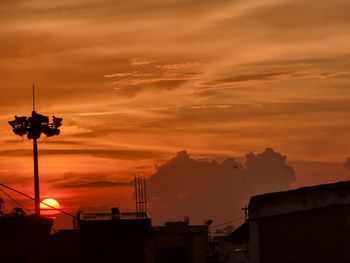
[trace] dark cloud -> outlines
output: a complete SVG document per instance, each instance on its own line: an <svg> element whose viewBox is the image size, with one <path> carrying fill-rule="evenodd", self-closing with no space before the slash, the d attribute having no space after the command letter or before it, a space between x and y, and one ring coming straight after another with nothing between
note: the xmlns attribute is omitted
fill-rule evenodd
<svg viewBox="0 0 350 263"><path fill-rule="evenodd" d="M266 148L264 152L258 154L250 153L246 155L246 161L245 166L246 168L243 172L244 178L247 184L247 189L251 188L248 184L254 184L257 186L256 191L263 192L283 190L287 190L291 184L295 179L294 169L290 166L286 164L287 157L277 152L270 148Z"/></svg>
<svg viewBox="0 0 350 263"><path fill-rule="evenodd" d="M350 170L350 157L348 157L345 162L344 161L343 167L349 170Z"/></svg>
<svg viewBox="0 0 350 263"><path fill-rule="evenodd" d="M19 185L22 186L26 186L33 181L32 177L24 176L21 175L16 173L16 174L9 173L8 171L1 171L0 169L0 183L2 183L9 186Z"/></svg>
<svg viewBox="0 0 350 263"><path fill-rule="evenodd" d="M171 124L171 127L176 127L181 124L206 123L217 123L223 121L227 122L230 121L238 121L262 118L265 120L270 117L281 117L283 121L288 116L295 114L330 113L328 112L339 113L349 110L350 106L347 99L341 100L324 99L320 100L313 100L302 102L276 103L243 104L227 104L222 106L220 105L210 104L194 105L186 107L182 107L172 111L166 112L173 117L166 121L167 125ZM216 127L212 127L208 125L209 128L218 128Z"/></svg>
<svg viewBox="0 0 350 263"><path fill-rule="evenodd" d="M64 188L95 188L114 187L125 186L129 186L133 183L129 182L120 182L112 181L102 180L100 181L96 181L80 183L71 184L73 183L60 184L59 187Z"/></svg>
<svg viewBox="0 0 350 263"><path fill-rule="evenodd" d="M202 90L222 88L228 87L236 88L240 86L245 86L244 84L248 83L248 82L253 84L260 83L266 83L296 80L305 79L328 79L336 77L348 77L349 73L348 72L334 71L324 71L320 70L314 71L305 71L305 65L297 65L292 71L278 72L269 72L257 74L250 74L236 75L224 78L201 83L199 85ZM287 62L280 61L280 66L282 70L282 64ZM269 70L267 65L265 70Z"/></svg>
<svg viewBox="0 0 350 263"><path fill-rule="evenodd" d="M152 92L152 91L156 92L160 90L171 90L176 88L185 83L188 80L183 79L171 80L164 79L160 79L158 80L150 80L150 82L145 82L143 83L141 82L136 85L124 85L114 88L114 91L121 95L129 96L133 96L146 89Z"/></svg>
<svg viewBox="0 0 350 263"><path fill-rule="evenodd" d="M222 84L237 83L249 81L260 80L276 80L280 78L282 76L289 75L293 72L276 72L272 73L267 73L244 75L239 75L225 78L208 82L204 83L202 83L202 85L207 86L214 86Z"/></svg>
<svg viewBox="0 0 350 263"><path fill-rule="evenodd" d="M292 182L295 180L294 169L286 164L286 157L272 149L268 148L263 152L258 154L250 153L246 155L246 163L243 165L237 162L233 158L228 158L220 162L214 160L208 161L203 161L192 159L185 151L181 152L164 164L158 167L157 171L148 181L149 194L152 214L159 220L178 219L185 215L188 215L197 222L209 217L214 218L217 222L237 216L242 216L239 212L248 202L251 195L274 191L287 190Z"/></svg>
<svg viewBox="0 0 350 263"><path fill-rule="evenodd" d="M162 153L158 152L143 150L132 150L122 149L118 150L114 149L107 150L109 149L40 149L39 154L42 155L84 155L97 157L101 158L122 159L129 159L136 160L134 159L155 158L159 158ZM8 150L0 151L0 156L32 156L32 150L28 149L16 149L14 150Z"/></svg>
<svg viewBox="0 0 350 263"><path fill-rule="evenodd" d="M55 139L55 140L46 141L42 141L38 142L41 144L45 144L48 143L52 145L84 145L84 143L76 141L63 140L59 140ZM18 144L20 139L16 138L18 139L5 140L4 142L10 144Z"/></svg>
<svg viewBox="0 0 350 263"><path fill-rule="evenodd" d="M132 183L129 181L121 181L115 179L115 173L110 171L104 171L106 172L95 173L97 172L83 173L79 173L73 172L65 173L58 177L47 180L46 181L52 184L56 187L61 188L98 188L113 187L124 186L128 186Z"/></svg>

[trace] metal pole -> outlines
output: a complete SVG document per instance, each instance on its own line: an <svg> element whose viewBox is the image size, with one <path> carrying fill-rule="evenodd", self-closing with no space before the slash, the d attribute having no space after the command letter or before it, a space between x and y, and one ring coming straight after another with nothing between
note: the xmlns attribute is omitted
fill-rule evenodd
<svg viewBox="0 0 350 263"><path fill-rule="evenodd" d="M136 175L134 180L135 186L135 201L136 209L136 213L138 213L138 199L137 184L137 179Z"/></svg>
<svg viewBox="0 0 350 263"><path fill-rule="evenodd" d="M144 211L147 215L147 200L146 185L146 178L144 178L144 191L145 205L144 203L145 209L144 210L146 211Z"/></svg>
<svg viewBox="0 0 350 263"><path fill-rule="evenodd" d="M33 149L34 169L34 181L35 201L35 213L37 217L40 217L40 198L39 179L38 160L38 159L37 139L38 138L33 138ZM34 125L36 121L35 118L36 113L35 110L35 91L34 82L33 84L32 93L33 103L32 120L34 127L31 127L35 129L36 129L35 125Z"/></svg>
<svg viewBox="0 0 350 263"><path fill-rule="evenodd" d="M38 153L37 144L37 140L35 137L33 140L33 148L34 166L34 181L35 199L35 212L36 216L40 217L40 196L39 183L39 179L38 160Z"/></svg>

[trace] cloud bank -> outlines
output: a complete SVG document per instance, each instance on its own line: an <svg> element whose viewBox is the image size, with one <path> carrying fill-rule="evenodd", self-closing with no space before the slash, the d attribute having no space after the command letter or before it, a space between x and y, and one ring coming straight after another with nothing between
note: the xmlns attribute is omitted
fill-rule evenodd
<svg viewBox="0 0 350 263"><path fill-rule="evenodd" d="M257 194L268 192L286 190L295 179L295 174L293 168L286 164L286 157L270 148L266 148L264 152L256 154L250 153L246 155L246 161L243 165L232 158L227 158L220 162L215 160L203 161L191 158L186 151L179 152L171 159L164 164L158 167L156 173L148 179L149 196L152 214L156 219L161 221L172 219L179 219L188 214L195 222L200 223L206 218L212 218L218 222L243 215L240 211L248 202L250 196Z"/></svg>

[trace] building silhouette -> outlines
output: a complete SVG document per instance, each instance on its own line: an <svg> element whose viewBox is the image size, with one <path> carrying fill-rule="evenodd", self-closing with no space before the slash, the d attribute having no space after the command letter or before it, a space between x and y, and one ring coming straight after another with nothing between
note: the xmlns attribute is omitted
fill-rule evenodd
<svg viewBox="0 0 350 263"><path fill-rule="evenodd" d="M15 209L11 214L0 216L0 263L26 263L28 262L45 263L49 262L50 258L50 234L53 221L44 217L39 218L33 215L29 216L24 215L19 209Z"/></svg>
<svg viewBox="0 0 350 263"><path fill-rule="evenodd" d="M249 262L254 263L275 263L279 262L290 263L309 263L330 262L335 263L346 262L350 262L350 254L349 250L350 244L350 181L320 185L282 192L264 194L251 197L248 209L249 217L249 239L249 258Z"/></svg>

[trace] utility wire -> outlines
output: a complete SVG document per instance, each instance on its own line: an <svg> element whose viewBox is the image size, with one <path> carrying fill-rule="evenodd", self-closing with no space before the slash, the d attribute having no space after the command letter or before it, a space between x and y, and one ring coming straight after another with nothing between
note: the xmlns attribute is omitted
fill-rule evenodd
<svg viewBox="0 0 350 263"><path fill-rule="evenodd" d="M0 183L0 186L2 186L17 193L22 195L30 199L35 200L34 198L17 190L8 186L4 185L5 184Z"/></svg>
<svg viewBox="0 0 350 263"><path fill-rule="evenodd" d="M21 207L26 211L27 211L27 213L31 214L31 213L27 208L14 198L10 196L10 195L0 188L0 191L13 201Z"/></svg>
<svg viewBox="0 0 350 263"><path fill-rule="evenodd" d="M35 198L32 197L26 194L15 189L4 184L0 183L0 186L2 186L17 193L22 195L30 199L35 201ZM40 202L43 204L64 214L65 214L74 218L76 218L78 217L67 212L65 212L65 211L55 207L43 202Z"/></svg>
<svg viewBox="0 0 350 263"><path fill-rule="evenodd" d="M213 226L213 228L215 228L230 224L231 223L241 220L245 218L245 216L238 218L230 220L230 221L217 225Z"/></svg>

